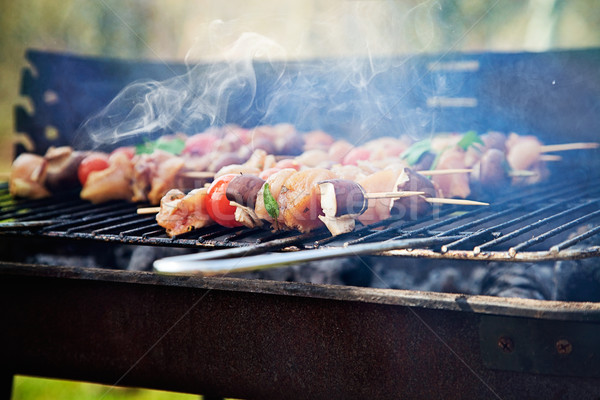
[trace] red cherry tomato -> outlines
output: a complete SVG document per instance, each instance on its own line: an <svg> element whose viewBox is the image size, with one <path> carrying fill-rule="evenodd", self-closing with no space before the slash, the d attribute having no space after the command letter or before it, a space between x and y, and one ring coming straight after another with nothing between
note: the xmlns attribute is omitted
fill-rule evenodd
<svg viewBox="0 0 600 400"><path fill-rule="evenodd" d="M226 227L235 227L242 226L242 224L235 220L235 215L236 207L230 205L226 195L227 186L231 180L238 175L233 174L228 174L217 178L210 186L207 192L206 205L207 211L210 217L217 223Z"/></svg>
<svg viewBox="0 0 600 400"><path fill-rule="evenodd" d="M87 157L83 159L78 168L78 177L81 184L85 185L86 182L90 173L94 171L98 171L106 169L109 165L108 160L108 156L101 154L92 154Z"/></svg>

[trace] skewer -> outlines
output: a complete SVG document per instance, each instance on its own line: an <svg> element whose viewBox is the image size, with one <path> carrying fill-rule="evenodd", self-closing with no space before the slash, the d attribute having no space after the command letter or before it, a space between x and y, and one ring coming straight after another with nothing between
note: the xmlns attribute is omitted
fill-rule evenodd
<svg viewBox="0 0 600 400"><path fill-rule="evenodd" d="M158 214L156 213L160 212L160 207L156 206L157 207L150 207L138 208L136 213L139 215L154 214Z"/></svg>
<svg viewBox="0 0 600 400"><path fill-rule="evenodd" d="M422 195L426 192L410 191L401 191L399 192L385 192L365 193L365 199L395 198L401 198ZM430 203L441 204L465 205L482 206L486 206L490 204L488 203L463 199L430 198L424 198L424 200ZM138 215L157 214L161 208L157 206L153 207L148 207L138 208L136 212Z"/></svg>
<svg viewBox="0 0 600 400"><path fill-rule="evenodd" d="M437 198L425 198L424 200L430 203L441 204L467 205L480 206L489 206L489 203L470 200L464 199L459 199Z"/></svg>
<svg viewBox="0 0 600 400"><path fill-rule="evenodd" d="M365 193L365 199L393 198L401 198L422 195L426 192L404 191L399 191L397 192L387 192ZM424 200L430 203L441 204L466 205L488 206L489 203L482 202L464 199L441 198L435 197L424 198Z"/></svg>
<svg viewBox="0 0 600 400"><path fill-rule="evenodd" d="M541 152L544 153L574 150L595 149L600 147L600 143L592 142L578 142L576 143L570 143L551 145L545 145L541 146Z"/></svg>
<svg viewBox="0 0 600 400"><path fill-rule="evenodd" d="M514 177L527 177L534 176L538 175L538 172L525 170L513 170L508 173L509 176Z"/></svg>
<svg viewBox="0 0 600 400"><path fill-rule="evenodd" d="M540 154L539 160L543 161L550 162L562 161L562 157L558 155L542 154L541 156Z"/></svg>
<svg viewBox="0 0 600 400"><path fill-rule="evenodd" d="M397 199L399 198L415 196L420 195L424 195L426 192L414 191L399 191L397 192L381 192L365 193L364 196L367 199L393 198Z"/></svg>

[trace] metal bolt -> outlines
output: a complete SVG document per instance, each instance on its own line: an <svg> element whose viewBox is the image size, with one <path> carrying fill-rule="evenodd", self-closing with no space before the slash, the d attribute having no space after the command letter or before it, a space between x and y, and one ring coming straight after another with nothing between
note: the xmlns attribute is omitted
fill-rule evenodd
<svg viewBox="0 0 600 400"><path fill-rule="evenodd" d="M572 345L569 341L565 339L561 339L556 342L555 346L558 353L561 354L566 355L571 353L572 351Z"/></svg>
<svg viewBox="0 0 600 400"><path fill-rule="evenodd" d="M514 344L511 338L503 336L499 338L498 342L498 346L503 352L507 353L511 353L514 349Z"/></svg>

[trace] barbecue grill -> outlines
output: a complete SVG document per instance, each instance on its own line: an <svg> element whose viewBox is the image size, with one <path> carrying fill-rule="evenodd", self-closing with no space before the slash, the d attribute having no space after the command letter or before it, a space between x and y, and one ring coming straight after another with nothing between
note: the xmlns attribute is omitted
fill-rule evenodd
<svg viewBox="0 0 600 400"><path fill-rule="evenodd" d="M183 268L201 264L223 270L294 264L323 259L375 255L390 268L401 268L408 259L424 265L460 262L489 269L490 262L499 262L501 267L533 262L533 268L551 263L572 263L581 269L596 267L600 253L598 151L564 155L562 163L553 166L549 183L506 191L485 208L446 206L434 210L433 216L414 221L389 220L332 238L327 231L274 233L263 229L208 227L169 239L151 216L135 214L140 204L117 202L94 205L79 199L77 193L61 193L43 200L15 200L0 186L4 320L2 362L8 378L15 374L29 374L242 398L352 398L429 397L462 398L598 398L600 383L600 345L596 339L600 329L600 306L595 302L554 301L252 279L247 275L208 277L160 274L76 266L28 264L23 254L48 251L104 254L119 246L201 250L192 262L189 255L162 261ZM497 130L539 135L545 142L596 141L600 122L594 112L600 105L600 49L539 53L425 55L386 61L395 67L373 79L373 88L395 112L367 127L372 135L385 135L392 126L431 131ZM32 67L24 70L22 94L30 98L34 112L16 108L16 130L30 136L35 152L43 154L50 145L88 145L77 128L91 114L105 106L125 85L142 78L162 80L187 71L183 65L102 59L29 51L26 56ZM283 69L255 62L257 90L254 106L246 109L242 98L230 102L226 120L248 126L291 121L301 130L321 128L338 135L357 135L352 106L334 116L315 108L306 119L292 119L300 113L297 98L278 104L276 117L262 106L282 81L292 83L300 70L326 89L336 75L318 67L335 61L316 60L287 64ZM359 89L334 94L332 100L360 105L363 94ZM413 119L425 110L429 116L427 127ZM180 127L201 130L206 126Z"/></svg>

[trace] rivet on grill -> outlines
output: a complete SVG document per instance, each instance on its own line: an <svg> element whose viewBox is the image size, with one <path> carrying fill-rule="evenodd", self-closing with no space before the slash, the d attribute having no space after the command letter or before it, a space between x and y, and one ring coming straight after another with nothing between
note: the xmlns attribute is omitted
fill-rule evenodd
<svg viewBox="0 0 600 400"><path fill-rule="evenodd" d="M503 336L499 338L498 342L498 346L503 352L507 353L511 353L514 349L514 344L511 338L504 336Z"/></svg>
<svg viewBox="0 0 600 400"><path fill-rule="evenodd" d="M556 342L555 346L558 353L563 355L567 355L571 353L572 351L572 345L569 341L565 339L561 339Z"/></svg>

